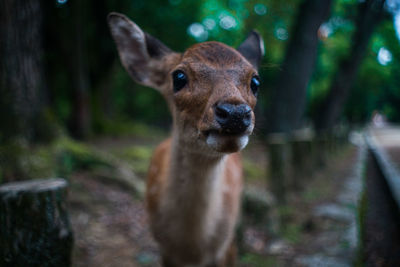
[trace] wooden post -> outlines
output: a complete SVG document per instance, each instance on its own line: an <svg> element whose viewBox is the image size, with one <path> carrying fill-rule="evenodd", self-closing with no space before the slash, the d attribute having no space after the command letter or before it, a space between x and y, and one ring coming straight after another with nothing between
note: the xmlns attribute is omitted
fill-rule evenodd
<svg viewBox="0 0 400 267"><path fill-rule="evenodd" d="M290 181L290 188L295 191L303 189L309 180L309 176L311 176L313 165L313 147L312 143L314 138L314 134L312 130L307 128L299 130L293 132L290 143L291 147L291 158L292 172Z"/></svg>
<svg viewBox="0 0 400 267"><path fill-rule="evenodd" d="M10 183L0 186L0 266L70 266L71 262L71 254L73 243L73 237L69 222L66 206L66 194L67 182L63 179L56 178L48 179L34 180Z"/></svg>
<svg viewBox="0 0 400 267"><path fill-rule="evenodd" d="M328 134L325 132L319 132L314 139L314 147L315 151L314 156L314 163L316 167L317 168L321 168L327 165L329 154L329 147Z"/></svg>
<svg viewBox="0 0 400 267"><path fill-rule="evenodd" d="M269 134L267 139L269 158L269 183L271 187L271 190L277 200L278 204L285 204L287 199L287 194L288 176L290 172L289 161L289 147L287 141L287 135L283 133L272 133L274 134Z"/></svg>

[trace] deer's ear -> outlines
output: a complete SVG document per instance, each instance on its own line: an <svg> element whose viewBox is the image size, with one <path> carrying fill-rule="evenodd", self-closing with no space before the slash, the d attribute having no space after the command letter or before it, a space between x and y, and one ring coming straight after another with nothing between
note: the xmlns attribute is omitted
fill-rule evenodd
<svg viewBox="0 0 400 267"><path fill-rule="evenodd" d="M264 43L262 38L257 32L253 30L247 37L243 42L237 49L254 67L258 69L260 65L262 57L263 57L265 52L264 49Z"/></svg>
<svg viewBox="0 0 400 267"><path fill-rule="evenodd" d="M161 85L167 73L163 73L163 69L160 63L163 57L173 52L160 41L148 34L144 32L133 22L128 18L125 15L113 12L108 15L108 21L113 39L115 40L120 58L123 65L133 79L138 83L158 89Z"/></svg>

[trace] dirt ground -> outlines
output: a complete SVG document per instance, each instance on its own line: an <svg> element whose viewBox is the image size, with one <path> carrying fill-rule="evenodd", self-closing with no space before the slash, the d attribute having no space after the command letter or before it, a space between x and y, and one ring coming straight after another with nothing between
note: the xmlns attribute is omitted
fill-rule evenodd
<svg viewBox="0 0 400 267"><path fill-rule="evenodd" d="M71 185L69 194L69 198L71 222L75 236L75 247L73 255L73 266L106 266L110 267L131 266L157 266L158 258L158 250L150 235L144 206L141 200L135 199L131 192L117 184L108 184L88 175L87 173L77 173L71 177Z"/></svg>
<svg viewBox="0 0 400 267"><path fill-rule="evenodd" d="M282 241L278 241L278 249L270 246L268 255L276 257L276 266L351 266L356 256L355 250L357 235L348 236L350 232L356 231L356 205L361 187L361 183L356 175L356 167L360 158L357 147L348 147L338 153L329 160L330 164L316 171L304 191L294 194L288 204L289 211L284 214L285 225L281 234Z"/></svg>
<svg viewBox="0 0 400 267"><path fill-rule="evenodd" d="M117 266L158 266L159 259L157 246L149 233L148 224L143 202L135 197L131 190L117 183L107 182L95 176L89 172L74 173L70 178L69 202L71 222L75 236L75 247L73 255L73 266ZM279 213L279 218L284 218L286 226L277 230L269 226L252 225L244 218L243 232L244 248L240 256L242 266L299 266L299 259L318 253L322 247L337 245L338 240L327 235L332 234L329 229L345 229L346 222L333 218L320 216L314 212L318 206L335 202L336 197L342 190L347 178L351 176L357 159L357 150L354 146L339 152L330 160L331 164L316 171L304 191L294 194L289 202L288 206L278 211L272 211L268 218L272 218L274 213ZM245 158L256 159L250 161L259 166L259 172L265 172L265 150L256 145L245 153ZM135 144L135 141L106 141L102 140L97 147L108 151ZM264 186L266 181L260 180L246 181L257 186ZM151 147L156 143L151 140ZM146 141L141 140L140 144Z"/></svg>

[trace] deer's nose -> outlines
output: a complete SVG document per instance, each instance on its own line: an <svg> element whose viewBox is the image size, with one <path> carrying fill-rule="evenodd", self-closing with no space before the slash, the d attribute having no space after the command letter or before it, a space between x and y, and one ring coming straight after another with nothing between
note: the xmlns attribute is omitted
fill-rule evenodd
<svg viewBox="0 0 400 267"><path fill-rule="evenodd" d="M223 133L232 134L240 134L245 132L250 125L252 119L251 112L251 108L245 104L241 104L237 105L226 103L220 103L215 106L215 111L214 109L216 120L221 127Z"/></svg>

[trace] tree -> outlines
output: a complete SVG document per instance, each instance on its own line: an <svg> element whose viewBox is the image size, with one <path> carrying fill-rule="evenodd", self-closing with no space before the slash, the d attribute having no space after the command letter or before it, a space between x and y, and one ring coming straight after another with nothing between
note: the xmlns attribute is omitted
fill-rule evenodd
<svg viewBox="0 0 400 267"><path fill-rule="evenodd" d="M72 72L73 87L72 88L72 96L73 108L72 119L70 122L72 134L76 137L83 139L89 137L91 130L91 118L90 95L89 89L90 86L87 59L87 52L85 38L85 34L86 26L85 19L87 16L87 6L84 1L74 1L71 3L72 7L74 31L71 63L70 67Z"/></svg>
<svg viewBox="0 0 400 267"><path fill-rule="evenodd" d="M0 69L0 117L1 115L0 133L1 143L5 143L8 140L17 137L21 137L31 141L37 138L37 130L36 123L44 103L45 88L44 86L42 56L43 52L42 43L42 12L40 0L18 0L14 1L0 1L0 56L1 60Z"/></svg>
<svg viewBox="0 0 400 267"><path fill-rule="evenodd" d="M332 81L328 94L318 109L315 121L316 130L320 132L331 130L340 116L350 91L356 80L358 71L368 47L369 41L377 24L382 20L384 13L384 6L385 0L367 0L359 3L358 13L356 21L356 28L352 38L352 45L347 57L346 57L339 63L337 71Z"/></svg>
<svg viewBox="0 0 400 267"><path fill-rule="evenodd" d="M267 110L268 123L267 130L269 134L267 138L270 163L270 183L271 189L280 203L286 202L286 191L288 186L298 190L299 184L299 179L289 179L289 177L299 178L295 175L291 175L289 166L292 162L292 158L298 155L291 154L288 145L287 134L291 134L295 130L301 127L301 121L304 113L306 101L306 91L314 68L319 40L318 39L318 30L325 19L329 16L332 1L304 0L299 7L297 16L293 23L292 36L287 47L285 57L282 66L282 70L278 75L275 86L272 91ZM301 173L302 166L296 165L298 168L297 174Z"/></svg>
<svg viewBox="0 0 400 267"><path fill-rule="evenodd" d="M13 1L0 1L0 110L0 180L6 181L26 179L30 175L24 171L22 158L26 155L30 144L40 141L49 141L54 135L54 131L49 124L46 109L46 101L47 89L43 78L44 74L42 59L43 54L42 31L42 8L40 0L17 0Z"/></svg>
<svg viewBox="0 0 400 267"><path fill-rule="evenodd" d="M321 25L328 16L331 8L332 0L323 1L313 0L304 0L300 6L294 25L283 63L275 87L272 91L271 95L269 108L267 109L268 125L268 132L272 133L279 132L287 133L301 127L301 120L304 113L306 101L306 92L308 84L314 68L318 44L318 30Z"/></svg>

